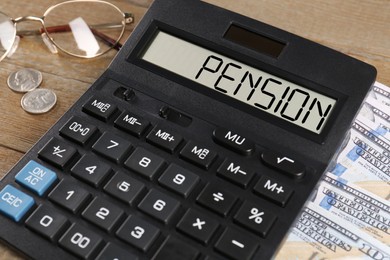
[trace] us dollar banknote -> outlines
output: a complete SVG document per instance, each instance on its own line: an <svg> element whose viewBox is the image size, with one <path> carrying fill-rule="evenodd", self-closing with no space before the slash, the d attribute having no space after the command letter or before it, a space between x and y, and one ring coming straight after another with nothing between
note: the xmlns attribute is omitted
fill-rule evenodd
<svg viewBox="0 0 390 260"><path fill-rule="evenodd" d="M314 204L325 210L329 213L339 218L344 222L348 222L364 233L380 241L390 247L390 206L387 201L369 192L357 187L352 184L346 184L342 181L337 180L333 175L326 174L318 187L313 200Z"/></svg>
<svg viewBox="0 0 390 260"><path fill-rule="evenodd" d="M390 107L385 104L390 104L389 93L383 84L376 83L367 99L364 102L360 111L351 128L349 138L345 145L338 156L334 167L329 169L329 172L342 179L347 183L352 183L358 187L369 191L388 201L390 197Z"/></svg>
<svg viewBox="0 0 390 260"><path fill-rule="evenodd" d="M312 260L335 259L342 259L349 260L353 259L368 260L390 260L390 248L366 233L362 232L354 227L352 224L343 220L311 202L308 202L302 211L294 227L290 232L285 242L274 258L278 260L288 260L305 259Z"/></svg>

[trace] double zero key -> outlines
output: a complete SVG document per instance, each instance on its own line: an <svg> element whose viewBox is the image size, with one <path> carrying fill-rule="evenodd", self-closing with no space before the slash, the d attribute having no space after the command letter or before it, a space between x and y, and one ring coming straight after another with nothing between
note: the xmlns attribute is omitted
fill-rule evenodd
<svg viewBox="0 0 390 260"><path fill-rule="evenodd" d="M73 224L64 235L60 238L59 242L60 246L68 250L74 254L80 257L88 260L91 256L98 248L103 241L101 237L95 233L89 230L78 224Z"/></svg>

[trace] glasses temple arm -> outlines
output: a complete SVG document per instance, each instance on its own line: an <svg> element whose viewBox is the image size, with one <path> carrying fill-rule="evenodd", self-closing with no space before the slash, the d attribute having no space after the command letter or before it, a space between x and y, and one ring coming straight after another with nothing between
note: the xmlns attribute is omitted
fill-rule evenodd
<svg viewBox="0 0 390 260"><path fill-rule="evenodd" d="M90 27L92 33L100 39L106 44L111 47L117 50L119 50L122 46L120 43L108 36ZM60 25L58 26L54 26L46 27L46 31L50 34L51 33L55 33L70 32L71 30L70 26L68 25ZM45 32L45 31L42 27L39 31L40 34Z"/></svg>

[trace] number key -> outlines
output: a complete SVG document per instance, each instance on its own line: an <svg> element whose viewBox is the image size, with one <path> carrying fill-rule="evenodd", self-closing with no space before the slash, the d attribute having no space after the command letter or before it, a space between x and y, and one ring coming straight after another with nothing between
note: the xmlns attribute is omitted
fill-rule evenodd
<svg viewBox="0 0 390 260"><path fill-rule="evenodd" d="M57 235L68 223L68 221L65 216L61 214L57 211L45 205L40 205L30 217L26 221L26 226L31 229L48 239L53 241Z"/></svg>
<svg viewBox="0 0 390 260"><path fill-rule="evenodd" d="M111 171L111 167L95 156L91 154L87 154L82 157L71 170L72 174L76 177L94 186L95 187L99 187L103 180L108 176Z"/></svg>
<svg viewBox="0 0 390 260"><path fill-rule="evenodd" d="M107 231L110 231L122 216L124 211L119 208L111 203L100 198L95 198L85 210L83 211L82 216L96 225L102 228Z"/></svg>
<svg viewBox="0 0 390 260"><path fill-rule="evenodd" d="M85 189L80 188L78 184L68 181L62 180L49 195L49 199L63 207L75 213L79 210L82 205L87 201L90 195Z"/></svg>
<svg viewBox="0 0 390 260"><path fill-rule="evenodd" d="M141 193L145 186L144 184L137 180L121 172L117 172L111 179L104 187L105 192L122 201L129 204L129 205L133 205L133 203L137 196Z"/></svg>
<svg viewBox="0 0 390 260"><path fill-rule="evenodd" d="M78 224L73 224L65 234L60 238L59 243L60 245L74 254L84 259L89 259L93 255L95 251L100 245L103 239L95 233L89 230Z"/></svg>
<svg viewBox="0 0 390 260"><path fill-rule="evenodd" d="M151 180L156 173L163 167L165 163L164 159L157 155L141 147L137 147L128 159L124 163L126 167L140 174L145 177L149 178Z"/></svg>
<svg viewBox="0 0 390 260"><path fill-rule="evenodd" d="M145 252L149 249L159 234L160 232L158 228L147 222L146 222L139 218L134 216L129 216L123 224L116 233L117 236L126 242Z"/></svg>
<svg viewBox="0 0 390 260"><path fill-rule="evenodd" d="M166 194L153 189L149 191L149 192L140 203L138 206L140 210L161 221L166 224L168 223L171 218L175 213L178 209L180 205L179 201L166 195Z"/></svg>
<svg viewBox="0 0 390 260"><path fill-rule="evenodd" d="M199 181L199 177L195 174L188 170L175 164L171 164L164 172L158 181L161 185L183 196L184 197L188 197L190 193Z"/></svg>
<svg viewBox="0 0 390 260"><path fill-rule="evenodd" d="M107 158L116 162L119 163L123 157L126 153L131 147L131 143L125 139L113 134L109 132L105 132L97 141L92 147L93 150L103 156L107 157Z"/></svg>

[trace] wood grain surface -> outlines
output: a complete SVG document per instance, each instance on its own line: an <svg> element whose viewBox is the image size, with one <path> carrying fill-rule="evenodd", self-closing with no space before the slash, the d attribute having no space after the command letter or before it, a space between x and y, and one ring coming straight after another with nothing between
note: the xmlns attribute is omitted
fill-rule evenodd
<svg viewBox="0 0 390 260"><path fill-rule="evenodd" d="M56 121L99 76L114 57L116 52L112 51L101 57L93 59L83 59L75 58L62 54L54 55L49 52L40 37L24 37L21 41L19 47L16 52L11 58L7 58L0 63L0 177L4 175L19 159ZM226 8L286 30L328 46L373 65L377 68L378 72L377 80L390 87L390 0L329 0L325 1L319 0L302 1L290 0L208 0L206 1ZM33 68L43 72L43 82L41 87L53 89L58 97L58 102L54 109L43 115L32 115L23 111L20 106L21 94L11 91L7 86L6 80L9 74L22 68ZM47 8L59 0L0 0L0 11L14 18L29 15L41 16ZM140 20L150 4L152 0L112 0L111 2L117 5L124 11L135 13L136 22ZM0 259L14 259L21 258L6 245L0 245ZM35 22L24 22L17 25L19 29L39 28L39 24ZM128 34L134 26L128 28Z"/></svg>

